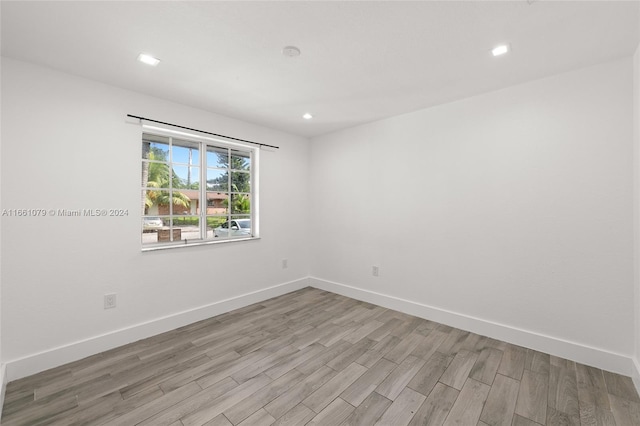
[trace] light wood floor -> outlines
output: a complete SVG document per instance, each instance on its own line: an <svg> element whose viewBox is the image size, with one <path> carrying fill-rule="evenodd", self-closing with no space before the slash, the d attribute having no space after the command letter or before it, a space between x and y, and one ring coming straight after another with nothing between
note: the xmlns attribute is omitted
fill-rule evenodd
<svg viewBox="0 0 640 426"><path fill-rule="evenodd" d="M640 400L629 378L316 289L307 288L59 367L8 384L1 425L154 425L189 426L270 425L475 425L640 425Z"/></svg>

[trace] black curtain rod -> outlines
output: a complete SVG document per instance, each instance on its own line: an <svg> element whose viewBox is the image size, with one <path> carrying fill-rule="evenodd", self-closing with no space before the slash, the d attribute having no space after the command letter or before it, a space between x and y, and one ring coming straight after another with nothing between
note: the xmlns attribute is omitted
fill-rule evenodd
<svg viewBox="0 0 640 426"><path fill-rule="evenodd" d="M138 116L127 114L127 116L133 118L146 121L170 126L197 132L220 137L233 140L260 146L261 147L267 147L277 149L280 147L267 144L260 143L242 139L237 138L214 133L210 132L187 127L170 123L160 121Z"/></svg>

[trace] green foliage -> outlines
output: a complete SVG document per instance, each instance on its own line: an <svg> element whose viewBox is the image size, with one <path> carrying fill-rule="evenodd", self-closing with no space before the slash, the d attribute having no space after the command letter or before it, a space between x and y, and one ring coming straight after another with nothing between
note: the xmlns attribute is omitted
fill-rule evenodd
<svg viewBox="0 0 640 426"><path fill-rule="evenodd" d="M225 216L223 217L207 217L207 226L211 228L215 228L219 226L223 223L227 221L227 217Z"/></svg>
<svg viewBox="0 0 640 426"><path fill-rule="evenodd" d="M167 156L167 152L162 149L158 147L150 147L149 157L147 158L152 159L158 161L162 161L167 162L168 160Z"/></svg>
<svg viewBox="0 0 640 426"><path fill-rule="evenodd" d="M233 202L232 209L232 213L250 213L250 198L245 195L235 195L235 193L232 197Z"/></svg>
<svg viewBox="0 0 640 426"><path fill-rule="evenodd" d="M245 194L231 194L231 214L250 214L250 197ZM229 208L229 199L223 200L223 205L227 208Z"/></svg>
<svg viewBox="0 0 640 426"><path fill-rule="evenodd" d="M218 178L207 181L208 184L213 187L215 191L226 192L250 192L250 174L248 173L250 165L243 157L233 156L231 158L231 164L229 164L229 159L228 155L218 153L218 167L227 168L224 174ZM229 166L231 170L231 186L229 186Z"/></svg>
<svg viewBox="0 0 640 426"><path fill-rule="evenodd" d="M181 189L180 184L181 180L169 167L168 163L162 163L150 162L148 165L148 180L146 186L150 188L158 188L158 190L146 190L145 206L148 208L154 205L168 205L171 200L170 194L166 189L169 185L170 175L172 182L172 187ZM191 201L188 196L178 191L174 191L172 199L174 205L188 208ZM166 158L166 152L152 147L148 155L149 160L158 160L162 158ZM159 190L164 187L165 190Z"/></svg>
<svg viewBox="0 0 640 426"><path fill-rule="evenodd" d="M173 216L173 226L197 226L199 223L199 217L195 216ZM214 217L207 217L207 227L211 228L215 228L219 226L223 223L227 221L227 216L216 216ZM169 226L168 222L166 225Z"/></svg>
<svg viewBox="0 0 640 426"><path fill-rule="evenodd" d="M174 216L173 219L173 225L176 226L181 226L192 225L197 226L199 223L199 217L195 216Z"/></svg>

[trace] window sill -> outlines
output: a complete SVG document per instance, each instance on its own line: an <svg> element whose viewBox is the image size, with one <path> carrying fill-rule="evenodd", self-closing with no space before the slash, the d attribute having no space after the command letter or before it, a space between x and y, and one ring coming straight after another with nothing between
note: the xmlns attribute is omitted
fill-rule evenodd
<svg viewBox="0 0 640 426"><path fill-rule="evenodd" d="M179 243L159 244L151 246L146 246L142 247L141 251L146 252L170 249L211 245L225 244L230 243L252 241L256 240L260 240L260 237L250 237L246 238L235 238L215 240L197 241L188 242L186 239L184 243Z"/></svg>

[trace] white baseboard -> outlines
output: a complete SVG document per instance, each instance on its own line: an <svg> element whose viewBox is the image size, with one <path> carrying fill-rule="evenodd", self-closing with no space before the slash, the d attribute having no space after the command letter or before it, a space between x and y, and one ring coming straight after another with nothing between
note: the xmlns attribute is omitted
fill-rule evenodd
<svg viewBox="0 0 640 426"><path fill-rule="evenodd" d="M309 286L307 278L303 278L213 303L146 322L54 348L18 359L11 360L6 363L5 381L11 381L71 362L120 346L146 338L255 303L259 302Z"/></svg>
<svg viewBox="0 0 640 426"><path fill-rule="evenodd" d="M542 334L454 312L404 299L314 277L309 277L310 286L381 306L478 334L550 354L616 373L631 376L633 368L633 362L631 357Z"/></svg>
<svg viewBox="0 0 640 426"><path fill-rule="evenodd" d="M624 355L545 335L415 302L314 277L309 277L285 283L210 304L79 341L64 345L18 359L11 360L0 366L2 388L0 395L0 402L4 400L5 383L117 347L255 303L310 286L371 303L475 333L572 360L606 370L632 377L640 394L640 362Z"/></svg>
<svg viewBox="0 0 640 426"><path fill-rule="evenodd" d="M4 404L6 390L6 386L8 381L7 379L6 368L6 364L0 364L0 387L1 385L0 392L0 420L2 417L2 411Z"/></svg>
<svg viewBox="0 0 640 426"><path fill-rule="evenodd" d="M632 372L631 377L635 386L636 390L639 396L640 394L640 361L637 357L637 354L632 360L633 365L632 366Z"/></svg>

